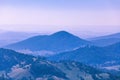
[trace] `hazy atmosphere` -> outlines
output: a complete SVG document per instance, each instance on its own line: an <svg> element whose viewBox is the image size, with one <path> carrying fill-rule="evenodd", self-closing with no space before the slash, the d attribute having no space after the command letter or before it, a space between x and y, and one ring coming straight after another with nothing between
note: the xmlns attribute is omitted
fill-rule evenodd
<svg viewBox="0 0 120 80"><path fill-rule="evenodd" d="M83 0L85 1L77 0L0 0L0 30L16 31L29 32L40 32L44 33L55 32L60 30L64 30L69 31L76 34L79 34L79 32L84 34L88 33L93 34L102 34L107 33L107 34L120 32L120 4L119 6L120 0Z"/></svg>
<svg viewBox="0 0 120 80"><path fill-rule="evenodd" d="M120 0L0 0L0 80L120 80Z"/></svg>

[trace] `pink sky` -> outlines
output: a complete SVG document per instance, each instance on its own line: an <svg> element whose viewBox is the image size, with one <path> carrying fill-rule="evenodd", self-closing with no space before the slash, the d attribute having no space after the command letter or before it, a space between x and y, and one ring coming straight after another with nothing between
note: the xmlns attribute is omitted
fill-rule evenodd
<svg viewBox="0 0 120 80"><path fill-rule="evenodd" d="M56 0L34 0L17 0L19 1L13 0L8 0L2 1L0 0L1 5L0 6L0 29L8 30L27 31L51 31L64 30L73 31L71 30L78 31L82 31L101 32L119 32L120 30L120 7L118 3L120 2L119 0L90 0L92 1L87 0L83 1L77 0L65 0L67 1L61 0L57 2Z"/></svg>

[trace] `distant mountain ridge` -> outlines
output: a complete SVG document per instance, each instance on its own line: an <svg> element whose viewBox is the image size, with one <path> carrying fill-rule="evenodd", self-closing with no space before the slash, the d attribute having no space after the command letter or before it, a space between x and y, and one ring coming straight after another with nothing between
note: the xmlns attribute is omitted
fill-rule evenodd
<svg viewBox="0 0 120 80"><path fill-rule="evenodd" d="M106 46L114 44L118 42L120 42L120 33L117 33L113 34L104 36L96 37L97 38L93 38L87 39L96 45L99 46Z"/></svg>
<svg viewBox="0 0 120 80"><path fill-rule="evenodd" d="M90 44L90 42L85 40L73 35L72 34L65 31L60 31L53 34L49 35L38 36L32 37L28 39L21 41L17 43L11 44L5 47L5 48L14 49L12 50L17 50L28 49L34 51L38 51L43 50L55 52L62 52L72 50L75 48L79 48L78 47Z"/></svg>
<svg viewBox="0 0 120 80"><path fill-rule="evenodd" d="M116 33L108 35L98 37L92 38L89 39L94 40L104 38L120 38L119 35L120 37L120 33Z"/></svg>
<svg viewBox="0 0 120 80"><path fill-rule="evenodd" d="M38 33L34 33L22 32L17 32L7 31L3 31L5 32L1 32L0 35L0 47L10 44L23 40L28 38L32 36L38 35ZM16 34L17 34L17 35L16 36Z"/></svg>

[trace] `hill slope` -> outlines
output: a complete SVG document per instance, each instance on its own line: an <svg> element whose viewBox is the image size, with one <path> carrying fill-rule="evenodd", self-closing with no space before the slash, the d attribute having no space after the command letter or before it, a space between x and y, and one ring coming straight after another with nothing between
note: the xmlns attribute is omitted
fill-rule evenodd
<svg viewBox="0 0 120 80"><path fill-rule="evenodd" d="M119 42L108 46L103 47L111 51L112 52L119 54L120 54L120 40Z"/></svg>
<svg viewBox="0 0 120 80"><path fill-rule="evenodd" d="M41 58L37 58L32 56L21 54L11 50L4 49L0 49L0 53L1 55L0 59L4 61L6 61L3 63L4 62L0 61L0 66L6 66L6 67L1 69L0 72L0 79L3 80L118 80L120 79L116 77L111 75L111 74L104 72L102 72L96 69L77 62L72 61L70 62L66 61L62 62L54 62L46 61L46 60ZM4 63L6 62L7 62L8 63Z"/></svg>
<svg viewBox="0 0 120 80"><path fill-rule="evenodd" d="M72 60L77 61L88 64L97 65L97 64L102 65L109 65L118 64L120 63L119 59L120 61L119 56L120 58L120 47L117 47L117 48L111 45L112 46L106 47L102 47L88 46L80 48L76 50L65 52L54 55L48 58L50 60L56 61L67 60ZM114 64L113 62L114 60Z"/></svg>

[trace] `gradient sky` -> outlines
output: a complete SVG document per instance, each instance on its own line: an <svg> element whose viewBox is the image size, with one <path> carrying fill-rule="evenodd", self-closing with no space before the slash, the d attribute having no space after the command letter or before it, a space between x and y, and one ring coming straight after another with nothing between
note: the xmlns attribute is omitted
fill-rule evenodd
<svg viewBox="0 0 120 80"><path fill-rule="evenodd" d="M0 29L6 30L25 31L55 31L60 30L77 31L81 31L100 32L120 32L120 0L0 0Z"/></svg>

